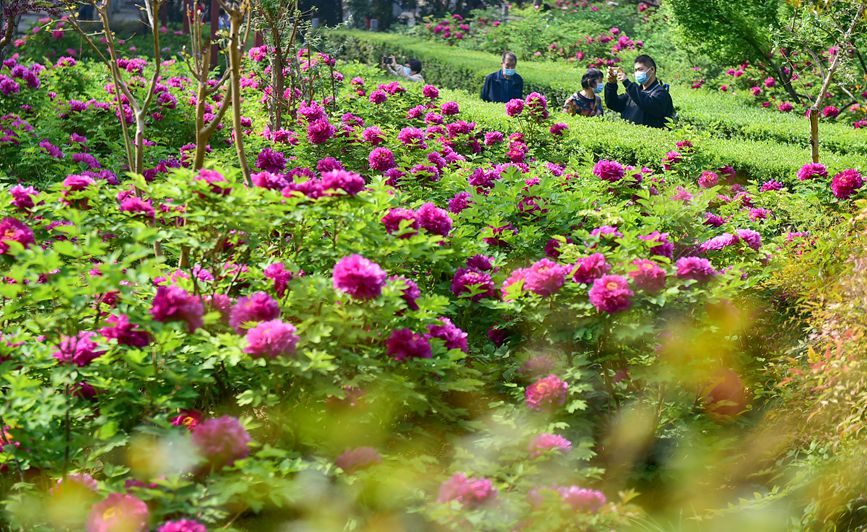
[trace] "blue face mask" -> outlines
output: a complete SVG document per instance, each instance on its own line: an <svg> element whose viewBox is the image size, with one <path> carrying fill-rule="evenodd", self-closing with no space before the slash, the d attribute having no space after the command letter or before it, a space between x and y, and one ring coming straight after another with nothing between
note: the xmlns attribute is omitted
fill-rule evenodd
<svg viewBox="0 0 867 532"><path fill-rule="evenodd" d="M595 93L598 94L602 93L604 89L604 83L600 82L596 85L596 86L594 90Z"/></svg>
<svg viewBox="0 0 867 532"><path fill-rule="evenodd" d="M410 67L406 66L401 67L403 68L404 75L408 77L412 75L412 71Z"/></svg>
<svg viewBox="0 0 867 532"><path fill-rule="evenodd" d="M516 69L510 69L504 68L503 70L503 74L507 76L514 76L516 73Z"/></svg>
<svg viewBox="0 0 867 532"><path fill-rule="evenodd" d="M635 75L636 82L643 85L647 80L648 78L648 74L645 70L645 72L636 72Z"/></svg>

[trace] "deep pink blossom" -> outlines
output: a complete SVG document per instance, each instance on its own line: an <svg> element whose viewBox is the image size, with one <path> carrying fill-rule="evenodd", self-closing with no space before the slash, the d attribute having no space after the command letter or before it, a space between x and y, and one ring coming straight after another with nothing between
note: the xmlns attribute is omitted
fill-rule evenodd
<svg viewBox="0 0 867 532"><path fill-rule="evenodd" d="M691 279L702 283L707 281L717 274L709 260L703 258L691 256L678 259L676 263L677 273L677 277L683 279Z"/></svg>
<svg viewBox="0 0 867 532"><path fill-rule="evenodd" d="M290 356L294 354L299 338L296 334L296 328L291 324L275 319L268 321L264 321L247 331L246 337L247 345L244 349L245 353L249 354L254 358L275 358L279 356Z"/></svg>
<svg viewBox="0 0 867 532"><path fill-rule="evenodd" d="M348 294L355 299L365 300L378 298L386 282L387 274L379 265L357 254L353 254L342 258L335 266L333 270L333 282L334 288Z"/></svg>
<svg viewBox="0 0 867 532"><path fill-rule="evenodd" d="M33 231L24 223L14 218L7 217L0 220L0 255L6 254L10 248L9 243L16 242L26 248L35 243L35 239Z"/></svg>
<svg viewBox="0 0 867 532"><path fill-rule="evenodd" d="M537 380L526 388L525 393L525 401L529 409L542 411L547 410L552 410L559 406L565 404L568 392L568 384L553 373L543 378Z"/></svg>
<svg viewBox="0 0 867 532"><path fill-rule="evenodd" d="M206 460L213 468L218 469L228 465L232 465L235 461L248 455L250 451L249 446L252 439L237 419L229 415L204 421L192 429L192 441L200 456Z"/></svg>
<svg viewBox="0 0 867 532"><path fill-rule="evenodd" d="M147 532L148 526L149 513L146 503L133 495L117 493L111 493L107 498L92 507L87 522L87 532Z"/></svg>
<svg viewBox="0 0 867 532"><path fill-rule="evenodd" d="M847 169L836 174L832 179L831 188L832 192L837 199L847 199L856 193L856 190L860 189L863 185L863 179L861 174L855 169Z"/></svg>
<svg viewBox="0 0 867 532"><path fill-rule="evenodd" d="M279 304L265 292L255 292L255 293L248 297L241 297L232 308L230 315L229 325L241 334L248 329L247 324L254 322L262 322L276 320L280 314Z"/></svg>
<svg viewBox="0 0 867 532"><path fill-rule="evenodd" d="M406 327L392 332L390 336L386 341L387 354L391 357L398 361L403 361L410 358L431 358L432 354L429 342L425 336L414 332Z"/></svg>
<svg viewBox="0 0 867 532"><path fill-rule="evenodd" d="M594 281L593 285L588 292L590 302L601 312L612 314L626 310L631 306L633 293L629 286L627 279L618 275L604 275Z"/></svg>
<svg viewBox="0 0 867 532"><path fill-rule="evenodd" d="M468 477L462 473L457 473L448 480L443 483L440 487L437 502L446 503L453 501L458 501L465 508L476 508L496 498L497 492L492 483L489 479L482 477L478 478L472 477Z"/></svg>

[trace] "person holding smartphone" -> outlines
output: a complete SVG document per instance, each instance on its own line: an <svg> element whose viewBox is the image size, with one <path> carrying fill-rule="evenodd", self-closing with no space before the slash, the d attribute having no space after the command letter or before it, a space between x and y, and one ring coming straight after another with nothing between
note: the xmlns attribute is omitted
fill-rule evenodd
<svg viewBox="0 0 867 532"><path fill-rule="evenodd" d="M648 55L641 55L634 60L634 72L635 82L629 80L627 75L622 68L609 67L604 92L606 106L613 111L619 112L622 118L636 124L657 128L666 128L668 118L675 118L674 104L670 95L668 85L660 83L657 77L657 66L654 60ZM625 94L618 94L618 81L622 84L625 90Z"/></svg>
<svg viewBox="0 0 867 532"><path fill-rule="evenodd" d="M404 78L412 82L423 82L424 80L421 74L422 64L418 59L411 59L402 65L398 64L394 56L388 56L382 58L383 67L392 75Z"/></svg>

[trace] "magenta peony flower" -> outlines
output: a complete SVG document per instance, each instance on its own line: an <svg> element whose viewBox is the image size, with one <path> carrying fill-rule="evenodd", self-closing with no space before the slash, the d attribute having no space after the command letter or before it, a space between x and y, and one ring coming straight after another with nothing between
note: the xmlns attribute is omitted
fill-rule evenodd
<svg viewBox="0 0 867 532"><path fill-rule="evenodd" d="M162 524L157 530L157 532L207 532L206 526L194 520L183 519L181 520L169 521Z"/></svg>
<svg viewBox="0 0 867 532"><path fill-rule="evenodd" d="M99 345L91 339L96 333L89 331L81 331L75 336L63 336L59 346L59 350L53 353L53 357L62 363L71 364L81 367L87 366L93 360L103 355L106 351L97 351Z"/></svg>
<svg viewBox="0 0 867 532"><path fill-rule="evenodd" d="M154 219L155 215L155 212L150 200L146 201L134 195L128 195L121 200L119 208L119 212L128 212L132 214L141 214L150 219Z"/></svg>
<svg viewBox="0 0 867 532"><path fill-rule="evenodd" d="M26 248L35 243L34 233L27 225L14 218L7 217L0 220L0 255L7 253L10 249L9 242L16 242Z"/></svg>
<svg viewBox="0 0 867 532"><path fill-rule="evenodd" d="M628 309L631 305L631 299L633 293L629 286L627 279L618 275L604 275L594 281L593 285L588 292L590 302L601 312L612 314Z"/></svg>
<svg viewBox="0 0 867 532"><path fill-rule="evenodd" d="M226 178L223 175L216 171L208 169L201 169L194 179L196 181L203 181L209 184L211 192L217 195L228 195L232 190L230 186L222 186L223 184L228 185Z"/></svg>
<svg viewBox="0 0 867 532"><path fill-rule="evenodd" d="M385 136L383 132L379 127L375 126L371 126L362 131L362 139L366 142L376 146L380 144L385 141Z"/></svg>
<svg viewBox="0 0 867 532"><path fill-rule="evenodd" d="M9 191L13 198L11 203L20 210L30 210L34 205L33 196L40 194L34 187L28 186L16 185L9 190ZM2 234L2 230L0 230L0 234Z"/></svg>
<svg viewBox="0 0 867 532"><path fill-rule="evenodd" d="M432 85L427 84L423 87L422 92L424 97L431 99L437 99L439 96L439 91L437 87Z"/></svg>
<svg viewBox="0 0 867 532"><path fill-rule="evenodd" d="M827 178L828 176L827 168L823 165L818 163L807 163L800 168L797 173L798 179L802 181L818 178Z"/></svg>
<svg viewBox="0 0 867 532"><path fill-rule="evenodd" d="M714 172L708 171L704 171L698 180L698 184L701 188L705 189L713 187L717 185L719 181L718 175Z"/></svg>
<svg viewBox="0 0 867 532"><path fill-rule="evenodd" d="M381 89L377 89L372 91L368 98L370 102L378 105L383 103L387 101L388 97L387 93Z"/></svg>
<svg viewBox="0 0 867 532"><path fill-rule="evenodd" d="M525 400L529 409L541 411L549 411L564 404L566 400L568 391L568 384L554 374L549 374L548 376L537 380L525 389Z"/></svg>
<svg viewBox="0 0 867 532"><path fill-rule="evenodd" d="M680 258L676 263L677 273L677 278L688 279L692 279L702 283L707 281L711 278L716 275L716 271L707 259L692 256Z"/></svg>
<svg viewBox="0 0 867 532"><path fill-rule="evenodd" d="M323 189L328 190L343 190L347 195L354 196L364 189L365 185L364 178L358 174L344 170L332 170L322 174L321 180Z"/></svg>
<svg viewBox="0 0 867 532"><path fill-rule="evenodd" d="M556 451L562 453L566 453L570 451L572 447L572 443L567 439L559 435L544 433L538 436L531 441L528 447L531 457L537 457L551 451Z"/></svg>
<svg viewBox="0 0 867 532"><path fill-rule="evenodd" d="M448 202L449 207L449 211L455 214L458 214L469 207L472 202L471 199L471 193L464 191L458 193L452 198Z"/></svg>
<svg viewBox="0 0 867 532"><path fill-rule="evenodd" d="M447 211L439 208L431 202L426 202L416 211L416 218L420 226L431 233L446 237L449 233L452 227L452 221Z"/></svg>
<svg viewBox="0 0 867 532"><path fill-rule="evenodd" d="M568 125L564 123L556 123L551 125L549 131L551 135L557 136L561 136L563 132L568 129Z"/></svg>
<svg viewBox="0 0 867 532"><path fill-rule="evenodd" d="M381 221L390 235L400 230L401 222L406 221L410 222L407 226L407 231L398 237L403 238L408 238L416 234L419 226L416 217L416 213L410 209L396 208L392 208L386 215L382 217Z"/></svg>
<svg viewBox="0 0 867 532"><path fill-rule="evenodd" d="M283 153L275 151L268 147L266 147L258 154L256 166L262 170L274 173L278 173L284 170L286 165L285 157Z"/></svg>
<svg viewBox="0 0 867 532"><path fill-rule="evenodd" d="M443 483L440 487L437 502L446 503L453 501L458 501L464 508L475 508L483 505L497 497L497 491L490 480L483 477L479 478L469 477L461 473L457 473L448 480Z"/></svg>
<svg viewBox="0 0 867 532"><path fill-rule="evenodd" d="M624 174L624 168L619 162L611 160L604 160L604 159L597 162L592 170L593 174L603 180L610 182L616 182L623 178Z"/></svg>
<svg viewBox="0 0 867 532"><path fill-rule="evenodd" d="M260 172L251 174L251 179L254 186L271 190L283 190L289 183L284 175L271 173L272 172Z"/></svg>
<svg viewBox="0 0 867 532"><path fill-rule="evenodd" d="M227 465L232 465L236 460L249 455L249 444L252 440L247 432L236 418L229 416L218 417L204 421L192 429L192 440L200 456L206 460L215 470Z"/></svg>
<svg viewBox="0 0 867 532"><path fill-rule="evenodd" d="M504 136L502 132L496 131L485 132L484 143L487 146L491 146L498 143L502 142L504 140Z"/></svg>
<svg viewBox="0 0 867 532"><path fill-rule="evenodd" d="M357 254L353 254L342 258L333 268L333 285L335 289L347 293L354 299L366 300L378 298L386 282L387 274L379 265Z"/></svg>
<svg viewBox="0 0 867 532"><path fill-rule="evenodd" d="M152 336L146 331L140 329L138 325L131 323L125 314L110 315L105 322L110 326L100 329L100 334L109 339L115 339L118 344L141 348L150 344L153 340Z"/></svg>
<svg viewBox="0 0 867 532"><path fill-rule="evenodd" d="M789 112L793 110L794 106L789 102L783 102L778 105L778 110L782 112Z"/></svg>
<svg viewBox="0 0 867 532"><path fill-rule="evenodd" d="M438 338L444 341L445 345L448 349L459 349L468 353L467 333L458 328L449 318L441 317L439 319L440 325L428 325L428 333L430 337Z"/></svg>
<svg viewBox="0 0 867 532"><path fill-rule="evenodd" d="M674 246L668 239L669 233L659 233L658 231L654 231L647 235L643 235L638 237L639 240L655 243L648 251L653 255L663 256L670 259L673 256Z"/></svg>
<svg viewBox="0 0 867 532"><path fill-rule="evenodd" d="M520 115L523 111L525 104L524 100L520 99L513 99L505 104L505 110L508 117L514 117Z"/></svg>
<svg viewBox="0 0 867 532"><path fill-rule="evenodd" d="M309 123L307 133L307 137L309 142L316 145L323 144L336 133L336 128L328 122L327 118L320 118Z"/></svg>
<svg viewBox="0 0 867 532"><path fill-rule="evenodd" d="M171 424L174 426L181 426L185 427L190 431L200 424L203 418L203 414L194 410L181 409L178 415L171 420Z"/></svg>
<svg viewBox="0 0 867 532"><path fill-rule="evenodd" d="M378 147L371 151L368 158L369 168L378 171L383 172L395 167L395 161L393 153L388 148Z"/></svg>
<svg viewBox="0 0 867 532"><path fill-rule="evenodd" d="M628 273L631 278L635 287L649 293L655 293L665 288L666 272L653 261L646 259L636 259L631 263L638 268Z"/></svg>
<svg viewBox="0 0 867 532"><path fill-rule="evenodd" d="M359 448L347 449L335 459L335 465L339 467L347 473L353 473L357 471L371 467L382 462L382 457L373 447L360 447Z"/></svg>
<svg viewBox="0 0 867 532"><path fill-rule="evenodd" d="M455 115L459 113L459 106L456 102L452 101L448 101L441 105L441 110L443 115L448 116Z"/></svg>
<svg viewBox="0 0 867 532"><path fill-rule="evenodd" d="M406 127L401 130L398 135L398 140L403 144L410 147L425 147L424 138L424 133L421 129L413 127Z"/></svg>
<svg viewBox="0 0 867 532"><path fill-rule="evenodd" d="M171 286L159 286L152 303L151 314L156 321L163 322L182 321L187 323L189 332L193 332L204 324L202 318L204 311L202 302L179 287Z"/></svg>
<svg viewBox="0 0 867 532"><path fill-rule="evenodd" d="M739 241L738 237L729 233L723 233L704 242L699 246L700 252L706 253L709 251L717 251L733 245Z"/></svg>
<svg viewBox="0 0 867 532"><path fill-rule="evenodd" d="M457 296L468 293L476 292L472 299L474 301L478 301L483 298L494 297L495 293L494 284L490 275L486 273L464 268L459 268L454 276L451 287L453 293Z"/></svg>
<svg viewBox="0 0 867 532"><path fill-rule="evenodd" d="M265 357L273 359L279 356L290 356L294 354L299 338L296 334L296 328L291 324L276 319L262 322L246 332L247 345L244 349L245 353L249 354L254 358L261 358Z"/></svg>
<svg viewBox="0 0 867 532"><path fill-rule="evenodd" d="M92 507L87 522L87 532L146 532L148 528L148 522L149 514L147 506L143 501L136 497L128 494L112 493L105 499Z"/></svg>
<svg viewBox="0 0 867 532"><path fill-rule="evenodd" d="M570 486L568 487L561 487L557 489L561 496L563 501L577 511L584 511L592 513L598 512L606 502L606 498L602 492L595 490L580 488L576 486Z"/></svg>
<svg viewBox="0 0 867 532"><path fill-rule="evenodd" d="M277 262L266 267L263 272L264 276L274 282L274 289L278 297L283 297L288 286L288 282L293 278L293 273L285 268L285 265L281 262Z"/></svg>
<svg viewBox="0 0 867 532"><path fill-rule="evenodd" d="M576 263L576 268L573 277L574 281L580 283L587 284L591 283L598 278L606 274L610 271L611 267L606 261L605 256L600 253L596 253L587 257L579 259Z"/></svg>
<svg viewBox="0 0 867 532"><path fill-rule="evenodd" d="M832 179L831 188L832 192L837 199L847 199L856 193L854 192L863 186L863 179L860 173L854 169L847 169L836 174Z"/></svg>
<svg viewBox="0 0 867 532"><path fill-rule="evenodd" d="M425 336L418 334L407 328L394 330L386 341L387 354L398 361L403 361L409 358L432 358L431 346Z"/></svg>
<svg viewBox="0 0 867 532"><path fill-rule="evenodd" d="M769 180L761 185L760 192L777 191L784 189L784 183L773 180Z"/></svg>
<svg viewBox="0 0 867 532"><path fill-rule="evenodd" d="M564 284L566 275L570 272L571 268L568 266L562 266L549 259L541 259L528 268L524 276L524 290L530 291L543 297L550 296L559 290Z"/></svg>
<svg viewBox="0 0 867 532"><path fill-rule="evenodd" d="M263 322L277 319L280 314L279 304L266 293L261 291L255 293L248 297L240 297L231 310L229 324L240 335L249 328L244 325L253 322Z"/></svg>
<svg viewBox="0 0 867 532"><path fill-rule="evenodd" d="M560 251L561 241L554 238L550 238L546 243L544 249L546 256L550 257L555 259L559 257L561 253ZM573 243L572 237L566 237L566 243L569 244Z"/></svg>

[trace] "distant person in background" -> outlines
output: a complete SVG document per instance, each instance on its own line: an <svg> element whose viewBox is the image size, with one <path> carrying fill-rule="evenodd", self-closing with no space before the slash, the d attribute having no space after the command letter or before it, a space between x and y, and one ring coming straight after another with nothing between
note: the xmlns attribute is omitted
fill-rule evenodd
<svg viewBox="0 0 867 532"><path fill-rule="evenodd" d="M589 69L582 77L581 82L582 90L571 95L564 103L563 111L571 115L577 114L581 116L601 116L603 113L603 105L600 95L604 90L603 74L600 70L594 69Z"/></svg>
<svg viewBox="0 0 867 532"><path fill-rule="evenodd" d="M657 128L666 127L666 119L675 117L673 102L669 92L669 86L661 84L657 78L657 67L655 62L649 55L641 55L634 60L635 82L630 81L622 68L609 67L607 82L604 89L605 103L608 108L621 114L622 118L636 124ZM618 80L622 83L626 92L625 94L618 94Z"/></svg>
<svg viewBox="0 0 867 532"><path fill-rule="evenodd" d="M404 78L412 82L425 82L421 74L422 64L418 59L411 59L402 65L398 65L394 56L383 58L383 67L392 75Z"/></svg>
<svg viewBox="0 0 867 532"><path fill-rule="evenodd" d="M513 99L519 99L523 98L523 79L516 72L517 56L511 52L505 52L502 57L501 69L493 73L486 76L481 93L481 98L483 101L505 103Z"/></svg>

